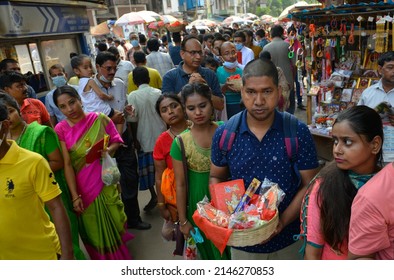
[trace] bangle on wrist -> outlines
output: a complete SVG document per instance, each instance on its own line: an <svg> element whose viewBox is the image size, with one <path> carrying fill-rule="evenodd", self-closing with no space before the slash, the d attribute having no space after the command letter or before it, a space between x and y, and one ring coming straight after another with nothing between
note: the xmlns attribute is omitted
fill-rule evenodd
<svg viewBox="0 0 394 280"><path fill-rule="evenodd" d="M72 204L73 203L82 197L80 196L82 195L78 195L75 199L72 200Z"/></svg>
<svg viewBox="0 0 394 280"><path fill-rule="evenodd" d="M165 203L161 202L158 202L157 205L159 207L165 206Z"/></svg>
<svg viewBox="0 0 394 280"><path fill-rule="evenodd" d="M189 221L187 219L183 222L181 222L179 221L181 227L186 225Z"/></svg>

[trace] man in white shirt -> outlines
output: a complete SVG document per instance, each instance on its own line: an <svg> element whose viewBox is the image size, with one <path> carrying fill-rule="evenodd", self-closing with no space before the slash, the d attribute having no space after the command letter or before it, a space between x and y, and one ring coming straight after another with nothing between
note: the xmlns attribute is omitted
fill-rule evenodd
<svg viewBox="0 0 394 280"><path fill-rule="evenodd" d="M394 126L394 53L392 50L381 55L378 60L378 70L381 76L380 81L364 90L358 103L358 105L365 105L371 108L376 109L380 104L384 102L391 105L391 113L389 112L382 121L385 123L389 123Z"/></svg>
<svg viewBox="0 0 394 280"><path fill-rule="evenodd" d="M125 51L122 45L121 44L120 40L116 39L114 42L115 46L118 50L119 54L121 60L124 60L126 56Z"/></svg>
<svg viewBox="0 0 394 280"><path fill-rule="evenodd" d="M138 66L133 71L133 79L138 88L137 90L133 91L127 96L128 104L133 106L134 110L134 116L128 120L131 124L135 146L138 151L138 157L140 176L140 190L150 190L151 198L149 202L144 208L145 211L150 211L157 205L157 197L154 186L155 184L155 172L153 162L153 150L158 136L167 129L166 125L157 113L154 106L161 95L161 90L149 86L150 77L148 69L142 66Z"/></svg>
<svg viewBox="0 0 394 280"><path fill-rule="evenodd" d="M242 69L243 69L247 63L253 60L254 60L254 51L249 48L245 46L246 38L245 34L241 31L237 31L233 36L234 43L237 51L239 53L237 54L238 66Z"/></svg>

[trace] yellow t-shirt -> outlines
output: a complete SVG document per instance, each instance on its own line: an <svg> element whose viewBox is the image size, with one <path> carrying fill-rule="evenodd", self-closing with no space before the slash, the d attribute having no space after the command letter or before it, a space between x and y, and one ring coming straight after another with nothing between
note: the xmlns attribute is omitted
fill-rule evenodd
<svg viewBox="0 0 394 280"><path fill-rule="evenodd" d="M148 67L144 66L148 69L149 73L150 80L149 85L150 86L154 88L161 89L162 87L162 77L161 77L159 72L155 69ZM128 94L138 89L133 80L133 75L131 71L128 76Z"/></svg>
<svg viewBox="0 0 394 280"><path fill-rule="evenodd" d="M12 260L23 259L25 260L32 259L52 260L57 259L57 254L61 253L59 240L54 226L44 208L44 202L48 201L60 195L61 191L47 162L42 156L38 154L19 147L14 141L7 141L12 145L7 153L0 161L0 259Z"/></svg>

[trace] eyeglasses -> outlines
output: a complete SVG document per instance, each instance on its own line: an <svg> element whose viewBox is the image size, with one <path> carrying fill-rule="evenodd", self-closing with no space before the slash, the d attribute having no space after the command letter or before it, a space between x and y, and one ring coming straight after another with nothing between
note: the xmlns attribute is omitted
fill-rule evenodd
<svg viewBox="0 0 394 280"><path fill-rule="evenodd" d="M117 71L117 67L113 67L107 66L109 67L99 66L104 69L108 72L111 72L111 70L115 72Z"/></svg>
<svg viewBox="0 0 394 280"><path fill-rule="evenodd" d="M203 52L201 51L196 51L192 50L194 51L182 50L185 52L191 53L189 54L192 56L196 56L198 54L200 56L204 55L203 54Z"/></svg>

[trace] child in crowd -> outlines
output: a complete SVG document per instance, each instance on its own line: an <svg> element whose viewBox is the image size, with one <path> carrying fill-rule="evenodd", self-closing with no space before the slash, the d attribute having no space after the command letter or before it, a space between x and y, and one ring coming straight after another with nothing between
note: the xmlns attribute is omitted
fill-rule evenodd
<svg viewBox="0 0 394 280"><path fill-rule="evenodd" d="M93 75L94 75L92 63L90 57L86 55L82 54L71 58L71 65L73 70L79 79L79 83L78 92L81 97L85 112L100 112L106 114L110 119L114 115L115 111L106 101L110 101L114 99L114 97L103 92L94 80ZM124 124L116 124L116 128L121 135L123 132ZM101 76L100 79L105 78Z"/></svg>
<svg viewBox="0 0 394 280"><path fill-rule="evenodd" d="M381 119L376 111L366 106L355 106L340 113L334 123L332 130L334 161L325 167L321 171L311 183L302 203L301 212L301 234L306 245L304 259L347 259L348 253L349 226L352 202L359 189L380 170L382 162L383 129Z"/></svg>

